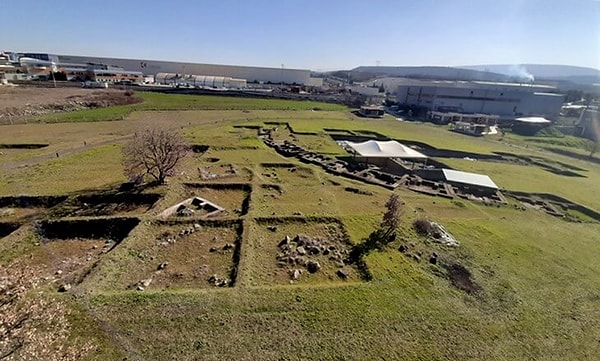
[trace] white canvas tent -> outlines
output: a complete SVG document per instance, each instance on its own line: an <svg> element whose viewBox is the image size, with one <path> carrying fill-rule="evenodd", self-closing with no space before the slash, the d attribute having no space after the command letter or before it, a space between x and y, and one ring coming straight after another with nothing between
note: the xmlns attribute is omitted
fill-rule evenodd
<svg viewBox="0 0 600 361"><path fill-rule="evenodd" d="M419 152L396 141L380 141L370 140L362 143L346 142L347 146L351 148L359 155L363 157L370 158L378 157L383 158L421 159L427 159L427 156Z"/></svg>
<svg viewBox="0 0 600 361"><path fill-rule="evenodd" d="M543 117L520 117L515 119L515 121L524 123L533 124L547 124L551 123L551 121Z"/></svg>

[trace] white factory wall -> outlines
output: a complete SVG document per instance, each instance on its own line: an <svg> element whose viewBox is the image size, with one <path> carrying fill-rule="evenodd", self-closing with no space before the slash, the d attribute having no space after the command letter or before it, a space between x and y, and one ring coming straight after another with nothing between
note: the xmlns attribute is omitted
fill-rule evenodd
<svg viewBox="0 0 600 361"><path fill-rule="evenodd" d="M305 84L307 85L311 83L310 70L271 68L208 64L188 63L135 59L124 59L92 57L64 55L59 55L59 62L64 63L82 63L91 62L119 66L129 71L140 71L147 75L153 75L159 73L198 74L217 76L224 76L245 79L249 82L255 81L277 83L283 82L288 83Z"/></svg>
<svg viewBox="0 0 600 361"><path fill-rule="evenodd" d="M509 85L498 83L477 83L470 86L463 84L448 86L444 84L440 85L430 85L423 86L415 85L403 85L398 87L397 94L397 101L402 104L426 107L430 110L441 110L454 107L458 111L466 113L478 113L495 114L503 116L544 116L551 119L556 118L559 114L564 97L563 95L536 91L537 90L548 90L548 86L531 86Z"/></svg>

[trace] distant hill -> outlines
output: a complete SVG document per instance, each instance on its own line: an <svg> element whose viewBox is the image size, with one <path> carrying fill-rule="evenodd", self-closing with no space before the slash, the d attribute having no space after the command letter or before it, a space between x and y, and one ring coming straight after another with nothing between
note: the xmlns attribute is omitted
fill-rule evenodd
<svg viewBox="0 0 600 361"><path fill-rule="evenodd" d="M503 74L473 69L467 69L451 67L433 66L360 66L347 72L355 79L359 81L380 76L405 77L427 79L454 80L468 80L491 81L509 81L510 77Z"/></svg>
<svg viewBox="0 0 600 361"><path fill-rule="evenodd" d="M536 80L554 80L564 82L570 82L583 85L591 85L600 83L600 70L592 68L563 65L524 64L515 65L503 64L498 65L485 65L461 66L462 69L480 71L487 71L511 76L532 77Z"/></svg>

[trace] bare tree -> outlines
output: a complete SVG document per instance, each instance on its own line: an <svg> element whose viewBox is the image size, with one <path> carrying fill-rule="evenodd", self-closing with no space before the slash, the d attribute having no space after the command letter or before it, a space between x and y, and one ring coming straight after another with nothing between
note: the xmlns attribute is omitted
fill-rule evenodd
<svg viewBox="0 0 600 361"><path fill-rule="evenodd" d="M401 204L398 194L392 193L386 202L385 207L385 211L383 215L381 224L381 228L384 233L384 239L389 238L395 231L399 225L400 221Z"/></svg>
<svg viewBox="0 0 600 361"><path fill-rule="evenodd" d="M163 184L167 176L171 176L180 160L188 153L188 147L183 138L176 132L160 128L150 128L139 132L136 132L131 140L127 143L123 149L123 163L126 174L130 180L141 181L147 176L151 176L157 183Z"/></svg>

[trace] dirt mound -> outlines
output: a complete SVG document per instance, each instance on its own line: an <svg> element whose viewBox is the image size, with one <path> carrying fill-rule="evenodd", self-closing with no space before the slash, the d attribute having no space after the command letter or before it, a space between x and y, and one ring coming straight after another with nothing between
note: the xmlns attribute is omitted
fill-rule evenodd
<svg viewBox="0 0 600 361"><path fill-rule="evenodd" d="M42 88L12 87L10 88L0 88L0 123L9 123L14 122L23 117L41 115L51 113L72 111L105 107L119 105L123 105L139 103L143 100L130 91L108 90L97 90L93 91L88 89L70 88Z"/></svg>
<svg viewBox="0 0 600 361"><path fill-rule="evenodd" d="M448 273L449 278L454 286L470 294L479 292L482 288L472 280L472 276L469 270L463 266L459 264L453 264L444 266Z"/></svg>

